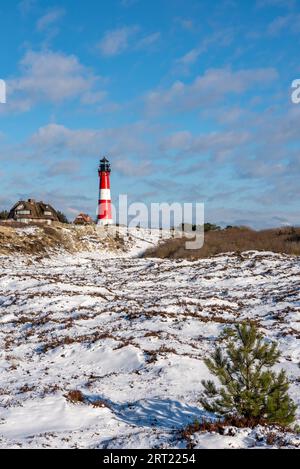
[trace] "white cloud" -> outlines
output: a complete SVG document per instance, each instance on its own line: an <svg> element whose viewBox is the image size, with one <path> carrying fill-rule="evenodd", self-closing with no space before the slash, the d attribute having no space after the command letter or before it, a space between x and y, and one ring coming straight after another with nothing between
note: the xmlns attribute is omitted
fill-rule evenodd
<svg viewBox="0 0 300 469"><path fill-rule="evenodd" d="M177 62L182 64L185 65L190 65L196 62L198 58L204 50L204 49L200 47L192 49L183 56L178 59Z"/></svg>
<svg viewBox="0 0 300 469"><path fill-rule="evenodd" d="M219 161L224 160L233 156L237 150L240 151L242 146L249 142L251 138L251 134L245 131L241 131L229 130L230 131L207 132L207 133L194 136L188 131L182 131L172 134L163 140L160 146L162 150L167 152L171 150L185 155L190 154L201 156L209 156Z"/></svg>
<svg viewBox="0 0 300 469"><path fill-rule="evenodd" d="M136 34L139 29L139 26L133 26L129 27L123 27L115 30L107 31L101 41L99 42L98 47L103 56L114 56L119 54L128 48L129 40Z"/></svg>
<svg viewBox="0 0 300 469"><path fill-rule="evenodd" d="M54 24L65 15L65 10L62 8L54 8L50 10L38 20L36 26L38 31L44 31L46 30Z"/></svg>
<svg viewBox="0 0 300 469"><path fill-rule="evenodd" d="M299 225L299 215L297 211L293 211L289 212L275 208L268 207L268 213L266 216L266 210L260 210L259 208L251 209L244 207L240 209L229 204L225 207L223 203L220 207L216 207L208 205L206 212L207 219L214 220L218 225L227 226L225 225L246 226L250 226L256 229L269 228L273 228L279 226L284 226L289 224L294 226Z"/></svg>
<svg viewBox="0 0 300 469"><path fill-rule="evenodd" d="M191 132L187 131L179 131L177 132L172 134L165 138L164 139L160 146L162 150L166 151L173 150L180 151L184 151L188 149L191 145L193 138Z"/></svg>
<svg viewBox="0 0 300 469"><path fill-rule="evenodd" d="M79 161L67 160L61 160L63 161L56 162L53 164L51 163L49 167L45 170L45 173L44 173L46 177L68 176L70 177L79 176L80 172L80 166L78 162Z"/></svg>
<svg viewBox="0 0 300 469"><path fill-rule="evenodd" d="M151 133L151 128L145 123L137 123L119 128L95 129L78 129L74 130L58 124L52 124L39 128L37 132L31 137L27 144L32 149L34 158L38 155L51 155L51 158L59 157L63 156L66 161L70 158L79 158L98 157L102 154L109 154L113 161L114 167L120 173L128 175L144 175L150 173L150 157L153 153L149 145L145 141L145 135Z"/></svg>
<svg viewBox="0 0 300 469"><path fill-rule="evenodd" d="M145 135L152 132L152 128L145 123L136 123L127 126L102 129L79 129L73 130L58 124L52 124L39 128L37 132L30 138L28 145L36 150L37 154L51 154L52 156L58 154L68 154L79 158L83 157L98 157L101 151L108 154L116 160L124 158L131 157L145 162L148 155L151 155L151 150L149 145L146 141Z"/></svg>
<svg viewBox="0 0 300 469"><path fill-rule="evenodd" d="M161 33L159 32L155 32L155 33L147 35L147 36L141 38L138 42L136 46L137 49L141 49L146 48L154 44L160 39L161 35Z"/></svg>
<svg viewBox="0 0 300 469"><path fill-rule="evenodd" d="M28 51L20 62L20 76L7 81L8 102L3 112L15 111L22 112L29 110L35 105L39 103L52 103L56 104L61 103L66 100L77 99L86 104L90 103L101 102L106 94L97 88L103 83L103 78L95 75L88 68L81 64L75 55L68 55L48 50L40 52Z"/></svg>
<svg viewBox="0 0 300 469"><path fill-rule="evenodd" d="M146 112L153 115L165 112L182 112L199 108L200 111L202 105L208 106L223 99L226 94L241 94L253 86L266 85L277 79L278 75L276 70L272 68L258 69L253 69L234 71L227 69L209 69L202 76L198 76L192 84L185 84L181 81L176 82L168 89L149 92L145 99Z"/></svg>
<svg viewBox="0 0 300 469"><path fill-rule="evenodd" d="M287 29L288 31L293 33L294 34L298 34L300 31L300 15L298 14L288 14L288 15L276 17L269 25L267 29L267 34L271 36L275 36L280 34L283 31Z"/></svg>
<svg viewBox="0 0 300 469"><path fill-rule="evenodd" d="M200 44L189 51L177 60L176 63L185 67L189 66L193 64L198 60L199 56L207 51L211 45L215 44L219 47L226 47L230 45L233 41L234 35L233 31L229 29L223 30L215 32L211 35L203 39Z"/></svg>
<svg viewBox="0 0 300 469"><path fill-rule="evenodd" d="M107 92L105 91L97 91L99 92L93 91L86 91L82 96L81 100L82 104L92 105L101 102L106 98L107 94Z"/></svg>
<svg viewBox="0 0 300 469"><path fill-rule="evenodd" d="M138 163L127 158L119 158L114 161L114 169L120 173L126 176L131 176L140 177L148 175L152 173L153 169L152 164L149 160L143 161Z"/></svg>
<svg viewBox="0 0 300 469"><path fill-rule="evenodd" d="M159 40L161 36L161 32L156 32L146 35L142 35L141 31L139 26L135 25L136 26L124 27L109 31L105 33L102 39L98 44L97 47L100 51L102 55L107 57L119 55L129 49L132 50L140 50L149 48Z"/></svg>

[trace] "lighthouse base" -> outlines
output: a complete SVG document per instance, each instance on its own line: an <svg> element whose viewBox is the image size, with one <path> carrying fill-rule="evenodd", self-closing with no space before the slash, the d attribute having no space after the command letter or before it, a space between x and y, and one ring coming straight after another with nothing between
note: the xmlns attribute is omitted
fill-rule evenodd
<svg viewBox="0 0 300 469"><path fill-rule="evenodd" d="M98 220L97 225L98 226L108 226L113 224L113 220L111 219L101 219L103 220Z"/></svg>

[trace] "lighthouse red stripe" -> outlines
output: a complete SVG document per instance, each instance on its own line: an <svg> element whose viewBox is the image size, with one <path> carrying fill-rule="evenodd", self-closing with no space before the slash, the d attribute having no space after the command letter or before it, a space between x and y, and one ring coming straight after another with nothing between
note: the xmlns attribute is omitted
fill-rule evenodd
<svg viewBox="0 0 300 469"><path fill-rule="evenodd" d="M100 189L110 189L110 180L109 173L105 172L101 172L100 175Z"/></svg>

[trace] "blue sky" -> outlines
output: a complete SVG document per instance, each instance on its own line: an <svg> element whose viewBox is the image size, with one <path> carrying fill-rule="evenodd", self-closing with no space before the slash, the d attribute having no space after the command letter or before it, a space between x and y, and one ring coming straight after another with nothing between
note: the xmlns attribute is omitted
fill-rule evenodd
<svg viewBox="0 0 300 469"><path fill-rule="evenodd" d="M299 46L300 32L300 0L226 0L213 2L204 0L126 0L96 1L0 0L1 25L0 34L0 78L7 82L7 104L0 104L0 208L9 208L17 199L32 197L51 203L72 218L81 210L95 215L98 189L97 168L99 157L106 154L112 162L112 186L114 202L120 193L128 195L131 202L205 202L207 221L225 224L246 224L259 227L299 224L299 183L300 155L299 150L300 106L291 103L291 82L300 76Z"/></svg>

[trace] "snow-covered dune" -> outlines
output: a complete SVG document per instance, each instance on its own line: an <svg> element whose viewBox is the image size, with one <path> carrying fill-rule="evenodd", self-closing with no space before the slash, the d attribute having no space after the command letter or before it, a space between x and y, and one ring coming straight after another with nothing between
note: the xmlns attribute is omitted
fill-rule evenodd
<svg viewBox="0 0 300 469"><path fill-rule="evenodd" d="M0 287L0 446L4 447L157 448L169 447L184 448L190 443L181 437L180 429L205 415L198 402L202 379L209 376L203 361L214 349L224 326L248 319L255 320L267 337L277 341L282 352L282 360L278 367L286 369L291 382L291 395L299 405L300 373L299 365L300 260L296 257L253 252L238 255L223 255L195 262L137 258L137 254L159 238L141 231L132 233L129 247L125 252L95 251L69 254L63 253L48 257L1 256ZM232 435L200 434L194 436L194 447L249 447L266 444L260 429L239 430ZM81 403L72 403L66 396L70 390L80 390L85 400ZM298 445L297 437L287 436L286 444ZM92 403L103 402L101 406Z"/></svg>

